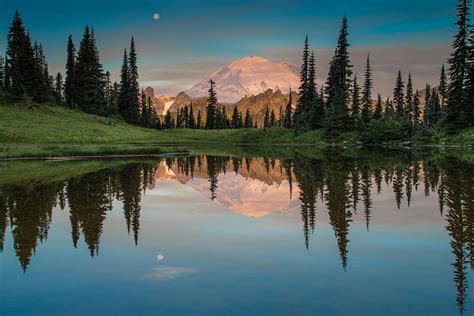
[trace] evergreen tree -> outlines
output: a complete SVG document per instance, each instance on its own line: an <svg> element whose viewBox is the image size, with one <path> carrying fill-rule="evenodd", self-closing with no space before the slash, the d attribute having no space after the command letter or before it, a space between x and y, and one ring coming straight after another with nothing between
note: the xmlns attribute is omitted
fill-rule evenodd
<svg viewBox="0 0 474 316"><path fill-rule="evenodd" d="M310 120L311 98L309 75L310 57L308 40L308 36L306 36L303 50L302 59L303 60L300 72L300 80L299 97L294 116L293 128L297 131L300 132L308 131L310 128Z"/></svg>
<svg viewBox="0 0 474 316"><path fill-rule="evenodd" d="M106 71L105 76L105 88L104 92L106 105L106 114L109 115L112 113L112 107L113 109L112 100L112 89L111 76L109 71Z"/></svg>
<svg viewBox="0 0 474 316"><path fill-rule="evenodd" d="M39 102L43 102L47 101L52 93L52 87L48 70L48 66L46 60L42 46L42 45L35 42L33 48L34 61L35 73L36 73L34 86L31 88L30 93L34 101Z"/></svg>
<svg viewBox="0 0 474 316"><path fill-rule="evenodd" d="M348 49L350 45L347 40L348 34L347 16L344 16L337 45L334 56L331 61L326 87L328 112L325 127L326 135L330 137L330 138L339 136L342 133L349 130L351 125L348 106L349 92L351 83L352 71L352 66L350 62Z"/></svg>
<svg viewBox="0 0 474 316"><path fill-rule="evenodd" d="M417 89L414 95L413 108L413 122L414 126L418 126L420 117L421 110L420 107L420 97L419 92Z"/></svg>
<svg viewBox="0 0 474 316"><path fill-rule="evenodd" d="M439 90L441 105L443 107L446 105L447 91L448 86L447 81L447 79L445 71L445 66L443 63L441 70L440 77Z"/></svg>
<svg viewBox="0 0 474 316"><path fill-rule="evenodd" d="M395 111L398 118L403 118L404 114L404 100L404 83L402 78L401 71L399 71L397 77L396 83L393 94L393 100L395 108Z"/></svg>
<svg viewBox="0 0 474 316"><path fill-rule="evenodd" d="M309 59L308 88L308 96L310 108L309 109L310 129L314 129L321 128L323 124L324 112L323 103L319 96L316 83L315 60L315 56L313 50Z"/></svg>
<svg viewBox="0 0 474 316"><path fill-rule="evenodd" d="M266 129L270 127L270 117L269 110L268 106L267 106L265 111L263 127L265 128L263 129Z"/></svg>
<svg viewBox="0 0 474 316"><path fill-rule="evenodd" d="M353 84L352 105L351 110L352 118L355 122L359 122L361 118L360 97L359 87L357 81L357 75L354 76Z"/></svg>
<svg viewBox="0 0 474 316"><path fill-rule="evenodd" d="M141 95L140 117L140 124L143 126L148 127L150 124L150 114L148 110L147 101L147 99L144 90L142 90Z"/></svg>
<svg viewBox="0 0 474 316"><path fill-rule="evenodd" d="M206 109L206 124L205 128L208 129L215 129L217 128L216 123L218 108L217 107L217 98L215 90L215 82L211 79L209 83L210 83L209 94L208 103Z"/></svg>
<svg viewBox="0 0 474 316"><path fill-rule="evenodd" d="M269 126L270 127L276 127L276 116L274 110L272 110L270 115Z"/></svg>
<svg viewBox="0 0 474 316"><path fill-rule="evenodd" d="M247 109L245 117L245 121L244 126L246 128L252 128L253 124L251 116L250 111L251 110Z"/></svg>
<svg viewBox="0 0 474 316"><path fill-rule="evenodd" d="M447 95L445 123L446 128L449 133L454 133L460 129L464 128L466 125L464 114L467 107L465 94L466 80L468 71L469 39L469 0L459 0L457 8L457 21L456 23L458 30L452 45L453 51L449 60L449 74L450 78Z"/></svg>
<svg viewBox="0 0 474 316"><path fill-rule="evenodd" d="M293 124L292 103L292 92L290 87L289 100L285 108L284 117L284 122L283 124L284 128L290 129L293 128Z"/></svg>
<svg viewBox="0 0 474 316"><path fill-rule="evenodd" d="M34 53L30 38L25 29L23 21L18 11L16 11L8 34L7 51L5 63L6 71L5 75L6 87L9 94L14 100L20 100L29 97L33 97L32 93L37 86L40 79L40 74L35 63Z"/></svg>
<svg viewBox="0 0 474 316"><path fill-rule="evenodd" d="M75 71L75 81L76 91L74 94L74 101L78 108L88 113L95 114L104 115L106 108L104 90L105 82L102 67L99 58L99 53L96 44L94 33L87 25L80 46L78 53Z"/></svg>
<svg viewBox="0 0 474 316"><path fill-rule="evenodd" d="M169 110L168 110L165 116L164 121L164 128L169 129L175 128L174 127L174 121L172 116ZM198 117L199 119L200 117L200 112Z"/></svg>
<svg viewBox="0 0 474 316"><path fill-rule="evenodd" d="M196 124L193 110L193 106L191 102L190 107L188 119L188 127L192 129L194 129L196 128Z"/></svg>
<svg viewBox="0 0 474 316"><path fill-rule="evenodd" d="M413 85L412 81L411 72L408 77L408 80L406 90L406 95L405 100L406 108L405 112L406 114L406 118L409 122L413 122L414 111L414 104Z"/></svg>
<svg viewBox="0 0 474 316"><path fill-rule="evenodd" d="M372 94L371 96L373 86L372 71L370 60L370 55L367 55L366 66L364 78L364 85L362 95L362 108L361 115L363 122L367 123L370 119L372 102Z"/></svg>
<svg viewBox="0 0 474 316"><path fill-rule="evenodd" d="M130 90L129 69L128 62L128 55L125 49L123 57L123 61L121 71L120 90L118 100L118 112L126 121L130 121L131 116L130 111L130 100L129 96Z"/></svg>
<svg viewBox="0 0 474 316"><path fill-rule="evenodd" d="M5 87L4 81L5 67L4 60L3 56L0 55L0 91L2 91Z"/></svg>
<svg viewBox="0 0 474 316"><path fill-rule="evenodd" d="M377 100L374 111L373 115L373 119L381 119L382 117L383 112L382 103L381 95L379 94L378 93Z"/></svg>
<svg viewBox="0 0 474 316"><path fill-rule="evenodd" d="M57 104L62 105L64 104L64 89L62 76L60 72L58 72L55 79L55 83L54 96Z"/></svg>
<svg viewBox="0 0 474 316"><path fill-rule="evenodd" d="M65 101L66 107L73 108L75 107L74 96L75 88L76 90L75 83L75 79L76 57L76 51L75 46L72 39L72 35L69 35L68 39L67 50L66 74L65 81L64 89Z"/></svg>
<svg viewBox="0 0 474 316"><path fill-rule="evenodd" d="M197 121L196 124L196 128L198 129L202 129L203 127L203 123L201 111L198 111Z"/></svg>
<svg viewBox="0 0 474 316"><path fill-rule="evenodd" d="M129 90L130 88L129 95L130 100L129 103L129 122L134 123L139 122L139 89L138 76L137 55L134 38L132 37L131 39L128 66L129 68Z"/></svg>
<svg viewBox="0 0 474 316"><path fill-rule="evenodd" d="M393 103L390 99L391 98L387 98L385 104L384 118L387 119L393 119L395 115L395 111Z"/></svg>
<svg viewBox="0 0 474 316"><path fill-rule="evenodd" d="M471 26L470 37L469 53L468 58L469 62L469 66L466 83L466 97L465 120L467 125L471 127L474 126L474 26Z"/></svg>
<svg viewBox="0 0 474 316"><path fill-rule="evenodd" d="M239 128L239 113L237 107L238 106L234 106L233 110L232 119L232 128Z"/></svg>

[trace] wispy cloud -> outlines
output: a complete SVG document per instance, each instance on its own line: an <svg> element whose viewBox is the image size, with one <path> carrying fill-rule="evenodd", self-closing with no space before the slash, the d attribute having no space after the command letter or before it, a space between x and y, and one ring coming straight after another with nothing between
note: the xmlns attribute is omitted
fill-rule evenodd
<svg viewBox="0 0 474 316"><path fill-rule="evenodd" d="M160 280L167 279L173 279L186 276L194 273L197 271L195 268L187 267L156 267L152 269L152 271L145 277L152 279Z"/></svg>

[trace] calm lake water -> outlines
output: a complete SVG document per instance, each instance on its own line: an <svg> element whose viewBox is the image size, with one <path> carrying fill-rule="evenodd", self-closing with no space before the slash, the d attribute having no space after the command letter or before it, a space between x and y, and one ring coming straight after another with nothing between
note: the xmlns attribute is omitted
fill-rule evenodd
<svg viewBox="0 0 474 316"><path fill-rule="evenodd" d="M474 168L466 152L454 153L444 149L429 153L409 151L361 151L337 149L284 150L271 154L246 150L235 154L181 155L152 159L51 162L0 162L0 272L0 315L6 315L447 315L474 315Z"/></svg>

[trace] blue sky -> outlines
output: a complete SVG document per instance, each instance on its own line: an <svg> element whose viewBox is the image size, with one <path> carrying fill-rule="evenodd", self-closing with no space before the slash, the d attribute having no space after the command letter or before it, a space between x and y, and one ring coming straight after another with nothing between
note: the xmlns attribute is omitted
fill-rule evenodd
<svg viewBox="0 0 474 316"><path fill-rule="evenodd" d="M78 44L85 24L95 27L102 60L106 69L110 70L115 79L118 75L123 49L128 46L130 37L135 36L139 52L142 86L151 85L160 93L175 93L189 87L207 74L232 60L251 55L261 55L272 60L299 63L299 56L304 37L307 33L318 58L319 75L323 80L327 73L327 66L337 39L341 17L346 13L349 19L350 41L352 45L352 59L356 72L361 71L366 54L370 52L373 57L377 84L375 88L384 94L389 94L396 71L412 72L416 82L421 88L426 81L436 84L441 64L448 58L450 43L455 30L454 25L456 0L400 0L387 3L379 0L357 1L342 0L330 1L315 0L311 1L259 1L161 0L67 0L0 0L0 50L5 51L6 34L15 9L19 9L33 38L43 44L52 72L64 71L65 50L67 36L71 33ZM157 22L151 18L156 11L162 17Z"/></svg>

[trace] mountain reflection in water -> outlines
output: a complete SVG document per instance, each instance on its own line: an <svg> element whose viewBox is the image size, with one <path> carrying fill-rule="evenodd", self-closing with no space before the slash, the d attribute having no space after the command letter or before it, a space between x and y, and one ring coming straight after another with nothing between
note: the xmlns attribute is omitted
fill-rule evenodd
<svg viewBox="0 0 474 316"><path fill-rule="evenodd" d="M334 233L342 268L346 270L350 264L349 247L351 226L355 216L362 216L369 237L373 216L377 213L378 203L377 196L393 198L394 212L406 204L409 208L414 202L414 192L422 192L428 198L434 195L439 201L439 213L445 221L445 228L451 239L453 280L457 291L456 302L459 312L463 313L468 295L468 275L472 270L474 262L474 169L473 165L455 157L435 158L429 155L415 155L409 152L401 152L388 159L372 154L352 157L328 151L316 157L298 156L286 158L211 156L185 156L167 157L160 160L127 162L63 179L43 182L34 180L18 183L9 183L0 187L0 249L3 253L7 229L11 233L14 251L25 274L32 263L32 257L47 240L50 229L53 224L53 208L58 208L68 213L70 224L70 244L77 249L79 239L83 238L91 257L99 256L101 240L105 219L120 202L126 229L137 246L140 240L140 219L143 195L158 188L166 181L178 182L208 197L213 203L217 203L237 214L258 219L276 212L301 212L302 247L309 248L311 237L318 225L319 212L325 210L329 224Z"/></svg>

